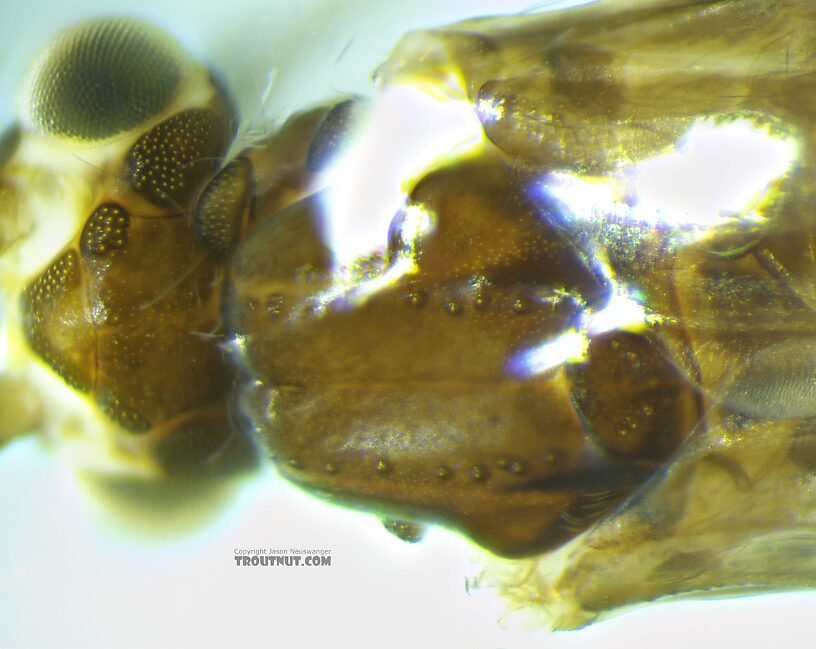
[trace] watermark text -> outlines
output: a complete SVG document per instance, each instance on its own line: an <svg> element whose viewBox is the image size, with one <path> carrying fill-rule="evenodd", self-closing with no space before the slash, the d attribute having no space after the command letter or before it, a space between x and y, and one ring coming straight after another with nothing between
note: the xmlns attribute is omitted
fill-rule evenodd
<svg viewBox="0 0 816 649"><path fill-rule="evenodd" d="M332 566L331 550L327 549L268 548L235 548L233 558L238 567L251 566L286 567L315 566Z"/></svg>

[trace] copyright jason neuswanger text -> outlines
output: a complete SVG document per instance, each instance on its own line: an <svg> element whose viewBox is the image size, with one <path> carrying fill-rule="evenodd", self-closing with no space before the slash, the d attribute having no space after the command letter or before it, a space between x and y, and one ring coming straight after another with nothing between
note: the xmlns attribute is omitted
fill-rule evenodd
<svg viewBox="0 0 816 649"><path fill-rule="evenodd" d="M235 548L233 558L237 566L280 566L284 567L313 566L331 566L331 550L325 549L314 549L276 548L267 547L263 548Z"/></svg>

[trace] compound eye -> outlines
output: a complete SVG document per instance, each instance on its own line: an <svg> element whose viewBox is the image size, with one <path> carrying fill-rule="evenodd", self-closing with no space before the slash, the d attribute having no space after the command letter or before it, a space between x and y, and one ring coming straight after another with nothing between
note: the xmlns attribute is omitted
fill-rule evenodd
<svg viewBox="0 0 816 649"><path fill-rule="evenodd" d="M227 142L227 137L223 123L216 113L208 109L190 109L176 114L160 123L139 138L128 154L127 162L130 183L133 188L157 205L186 207L217 167L220 156Z"/></svg>
<svg viewBox="0 0 816 649"><path fill-rule="evenodd" d="M86 141L100 140L133 129L166 109L180 84L187 58L181 45L166 33L144 22L132 19L106 18L85 22L61 32L35 61L22 94L28 126L42 133Z"/></svg>

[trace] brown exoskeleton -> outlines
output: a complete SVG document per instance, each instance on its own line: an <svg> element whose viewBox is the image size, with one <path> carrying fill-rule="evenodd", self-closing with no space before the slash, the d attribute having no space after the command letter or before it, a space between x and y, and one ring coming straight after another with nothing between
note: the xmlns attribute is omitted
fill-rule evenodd
<svg viewBox="0 0 816 649"><path fill-rule="evenodd" d="M376 75L381 90L408 84L469 105L483 140L463 156L439 158L406 181L406 197L379 246L352 262L340 259L327 232L324 198L331 189L330 167L351 145L366 116L357 98L299 114L267 138L226 156L234 124L230 100L205 71L186 60L175 44L138 22L91 22L63 35L44 53L26 90L31 112L3 143L3 286L28 347L67 384L84 395L87 428L132 471L150 475L228 471L253 462L254 442L266 449L284 475L314 493L381 513L395 532L413 540L427 521L451 525L496 554L524 558L525 578L507 589L549 608L558 626L577 627L619 607L674 594L813 586L816 339L813 328L812 127L815 7L801 0L610 0L583 7L523 17L488 18L406 35ZM30 188L38 183L70 196L69 243L41 268L25 265L27 227L47 218ZM105 105L81 74L64 88L57 80L100 61L88 51L147 46L146 70L113 71ZM58 157L79 150L86 165ZM37 166L45 153L58 175ZM74 422L68 437L88 437ZM658 160L670 163L654 181ZM714 146L695 158L701 141Z"/></svg>

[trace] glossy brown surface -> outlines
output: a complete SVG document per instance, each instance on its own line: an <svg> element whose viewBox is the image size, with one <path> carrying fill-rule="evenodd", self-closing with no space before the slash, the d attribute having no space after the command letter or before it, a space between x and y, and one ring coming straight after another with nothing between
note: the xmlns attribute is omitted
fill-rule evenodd
<svg viewBox="0 0 816 649"><path fill-rule="evenodd" d="M286 476L335 500L375 509L389 518L447 522L495 552L516 555L561 546L521 565L504 580L507 593L521 603L540 602L559 627L578 627L616 608L674 593L814 585L816 564L801 557L813 550L812 428L814 376L811 123L813 43L797 25L815 23L811 5L801 2L659 1L639 3L621 0L528 18L491 18L406 36L377 74L381 86L409 83L472 102L488 140L482 152L414 180L404 209L394 217L385 254L352 268L350 285L339 284L316 197L268 217L239 247L231 264L229 314L248 381L240 402ZM640 165L683 146L693 129L707 124L720 133L742 123L770 143L795 143L790 160L741 212L717 211L671 224L666 203L642 217L636 188L613 204L580 202L598 186L613 187ZM592 318L620 294L635 298L644 311L638 325L594 331ZM569 333L584 337L584 353L552 363L539 359Z"/></svg>
<svg viewBox="0 0 816 649"><path fill-rule="evenodd" d="M528 177L499 156L487 154L480 158L438 170L415 185L405 210L394 218L387 252L376 275L409 257L418 269L360 303L341 298L320 309L319 294L331 284L328 252L321 239L316 201L304 201L263 221L241 245L232 264L231 327L237 334L250 374L258 381L244 397L251 417L267 436L276 461L290 478L352 502L454 524L492 550L517 555L561 543L593 521L642 480L643 470L671 454L698 420L696 395L647 339L632 334L610 343L627 346L614 359L603 341L594 341L586 364L573 370L560 368L533 379L515 375L508 366L513 353L560 333L578 316L577 304L601 292L601 283L523 193ZM415 206L435 215L434 231L406 242L404 224Z"/></svg>
<svg viewBox="0 0 816 649"><path fill-rule="evenodd" d="M377 73L381 88L407 82L470 103L484 135L481 147L460 158L440 160L406 182L406 197L380 247L341 267L326 219L332 179L322 174L357 127L353 101L300 112L229 160L223 160L231 131L230 102L213 86L206 102L158 111L87 175L81 221L67 243L19 289L22 327L30 347L66 384L88 396L113 428L115 442L134 456L147 455L166 473L183 473L250 456L249 434L261 442L283 475L322 497L376 512L399 537L417 542L427 522L448 524L498 555L525 556L502 582L511 598L543 606L559 627L576 627L635 603L677 594L799 587L816 585L814 495L816 373L813 134L814 7L799 0L610 0L596 5L526 17L489 18L407 35ZM688 153L695 129L730 134L735 126L784 153L781 164L736 207L719 202L700 214L665 197L650 207L638 175L653 159ZM690 186L678 172L667 182L692 194L726 194L727 169L753 155L722 141L728 156ZM25 148L14 136L3 144L2 204L17 208ZM638 316L603 324L616 299L637 307ZM241 373L233 395L233 371L225 347ZM67 141L82 135L62 128Z"/></svg>
<svg viewBox="0 0 816 649"><path fill-rule="evenodd" d="M111 128L129 131L112 145L97 145L108 156L100 163L84 222L56 259L21 290L22 329L33 351L68 385L87 396L110 423L113 444L127 454L146 455L164 473L204 472L251 462L253 445L235 429L227 402L234 374L221 346L224 336L220 313L222 262L220 255L208 249L194 229L187 214L218 167L229 143L233 118L230 99L209 83L209 75L187 61L180 51L171 61L165 34L137 23L111 20L91 22L74 28L42 56L40 77L47 78L52 68L69 70L77 76L101 75L112 84L110 91L128 115L87 107L81 84L74 88L79 95L77 108L111 124L92 133L77 126L51 129L56 137L104 140ZM156 98L150 86L131 69L142 64L164 79L169 95ZM204 84L197 94L203 105L186 107L179 89L197 83ZM52 102L38 110L57 111L70 120L74 107ZM129 47L147 59L124 64L120 56L134 56ZM55 88L63 103L75 101L69 92ZM132 83L144 93L135 99L126 92ZM161 58L166 67L150 65L150 57ZM134 122L150 122L147 128L132 130ZM139 110L152 112L131 115L136 100ZM177 106L169 115L167 105ZM248 195L246 180L241 191Z"/></svg>

